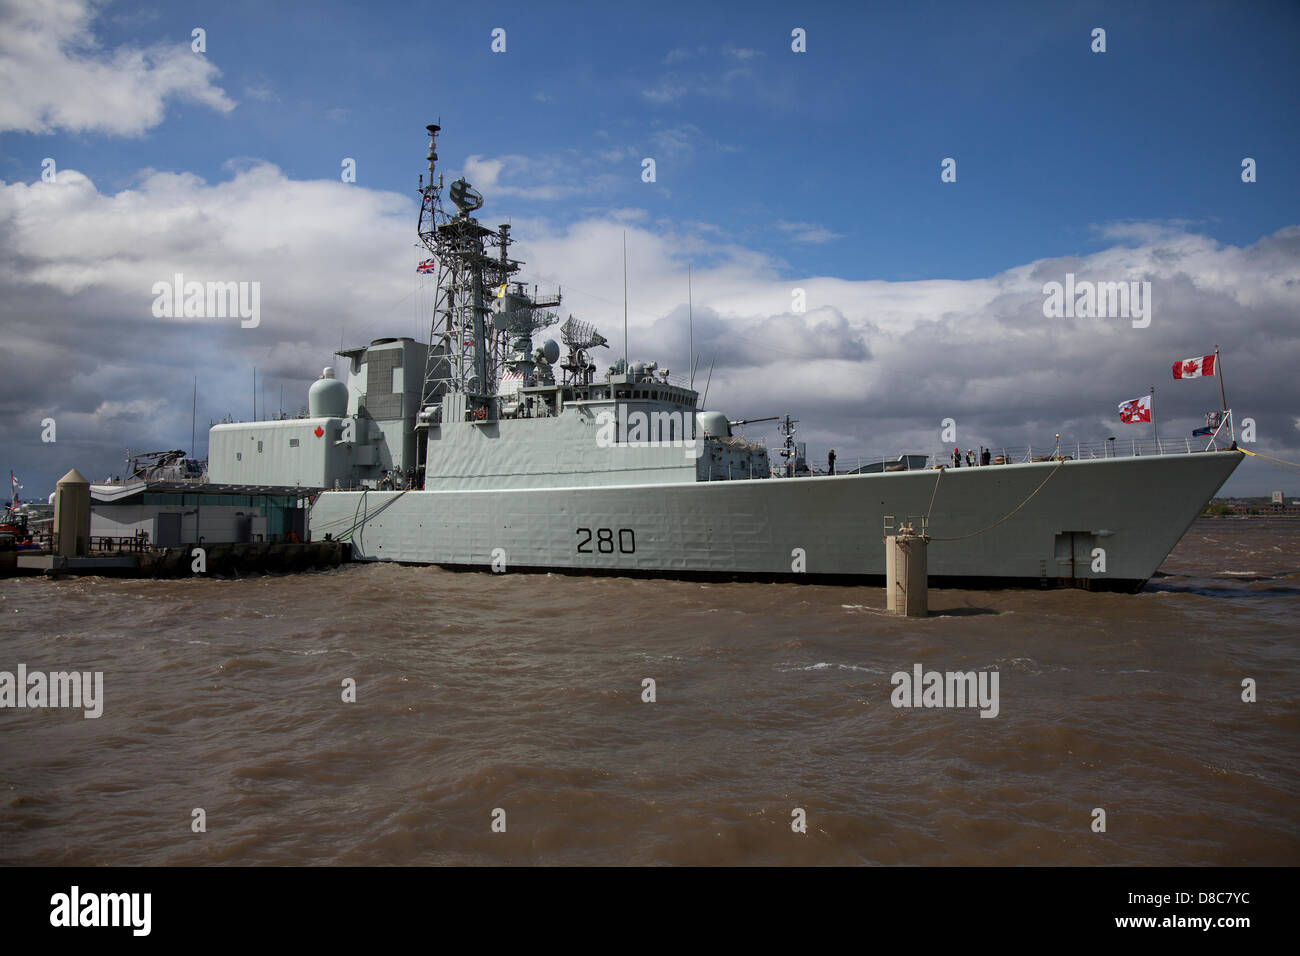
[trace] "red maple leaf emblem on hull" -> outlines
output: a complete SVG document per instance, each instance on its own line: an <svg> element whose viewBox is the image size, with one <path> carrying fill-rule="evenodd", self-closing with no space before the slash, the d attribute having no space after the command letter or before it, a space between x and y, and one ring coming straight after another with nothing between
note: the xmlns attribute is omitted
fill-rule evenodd
<svg viewBox="0 0 1300 956"><path fill-rule="evenodd" d="M1183 370L1185 374L1193 374L1198 370L1199 366L1196 361L1188 361L1184 363Z"/></svg>
<svg viewBox="0 0 1300 956"><path fill-rule="evenodd" d="M320 438L324 433L322 427L318 425L314 431L315 437Z"/></svg>

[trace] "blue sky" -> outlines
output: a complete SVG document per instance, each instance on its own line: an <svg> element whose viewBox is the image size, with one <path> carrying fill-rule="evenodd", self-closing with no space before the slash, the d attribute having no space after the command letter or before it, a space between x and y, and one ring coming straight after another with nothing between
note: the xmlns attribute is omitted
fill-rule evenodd
<svg viewBox="0 0 1300 956"><path fill-rule="evenodd" d="M724 224L750 245L788 262L792 272L859 278L972 278L1023 262L1095 249L1102 241L1089 226L1117 220L1187 220L1217 239L1241 245L1300 220L1300 192L1290 171L1300 147L1300 6L1291 3L931 4L550 4L478 5L236 2L219 4L111 4L96 31L104 47L186 37L195 25L207 30L208 55L238 108L219 118L203 106L177 104L163 125L136 139L97 135L5 136L6 176L27 176L56 142L66 165L95 171L104 185L128 186L146 166L220 179L237 156L269 160L294 178L331 178L344 155L356 158L361 185L409 192L419 169L419 130L436 115L446 130L443 166L460 171L467 155L506 152L569 159L574 167L553 177L615 177L589 205L637 205L657 214ZM795 243L780 223L814 223L840 239ZM1239 179L1243 155L1259 161L1259 181L1247 187ZM791 27L808 30L808 53L790 52ZM656 157L657 185L640 182L642 157ZM939 162L957 159L957 183L939 183ZM1107 53L1091 53L1091 29L1107 30ZM489 50L494 27L507 30L507 52ZM560 219L581 209L548 203L546 213ZM515 198L508 211L527 214L540 204ZM617 148L634 150L619 161L597 158ZM499 199L484 214L505 212Z"/></svg>
<svg viewBox="0 0 1300 956"><path fill-rule="evenodd" d="M813 446L933 450L930 422L955 412L979 423L968 443L1025 443L1070 427L1085 441L1113 432L1114 404L1156 384L1172 432L1187 433L1211 401L1167 381L1169 362L1223 345L1228 384L1261 421L1261 448L1300 457L1294 382L1300 205L1300 6L1293 3L849 4L209 4L4 0L38 26L0 42L0 238L14 265L3 284L6 362L35 376L0 389L0 407L12 421L61 410L70 421L65 454L103 472L125 447L188 445L190 381L201 377L202 419L248 415L241 384L257 364L271 389L299 396L344 332L353 337L418 331L424 294L411 277L415 179L423 168L424 124L442 122L441 169L468 175L487 194L484 222L514 221L532 280L563 283L579 316L607 323L621 295L614 237L628 229L635 338L647 348L677 349L687 263L696 270L697 319L753 353L729 368L724 354L715 385L735 418L790 411L823 421L805 434ZM150 282L181 268L263 280L269 319L255 334L160 326L139 315ZM1100 278L1152 275L1163 312L1149 333L1039 322L1034 287L1071 269ZM74 398L42 393L50 353L80 348L88 386ZM4 438L38 485L62 473L25 424ZM45 156L70 174L57 199L38 188ZM906 370L927 399L875 391ZM814 294L806 319L786 315L794 285ZM763 406L775 377L791 386L780 408ZM342 158L357 160L357 183L338 183ZM192 28L206 30L206 54L189 50ZM791 52L792 28L806 29L807 53ZM939 181L943 158L956 159L957 182ZM187 216L198 224L178 242L171 223ZM1257 182L1241 182L1242 158L1257 161ZM1093 28L1106 29L1106 53L1091 52ZM656 160L656 182L642 182L643 158ZM506 29L506 53L491 52L496 27Z"/></svg>

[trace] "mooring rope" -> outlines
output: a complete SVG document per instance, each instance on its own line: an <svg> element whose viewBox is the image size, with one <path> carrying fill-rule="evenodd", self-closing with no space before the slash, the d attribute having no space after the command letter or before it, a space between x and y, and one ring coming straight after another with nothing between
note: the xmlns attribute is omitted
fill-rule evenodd
<svg viewBox="0 0 1300 956"><path fill-rule="evenodd" d="M1300 464L1276 458L1259 453L1249 451L1239 447L1238 450L1249 456L1260 458L1272 462L1279 466L1295 470L1300 471Z"/></svg>
<svg viewBox="0 0 1300 956"><path fill-rule="evenodd" d="M368 489L362 489L363 493L354 512L353 524L347 530L336 535L335 540L348 542L359 529L363 529L366 524L384 512L409 491L414 489L404 489L371 512L368 508L363 515L362 508L367 502ZM329 526L347 521L346 517L327 524Z"/></svg>
<svg viewBox="0 0 1300 956"><path fill-rule="evenodd" d="M938 470L935 487L933 490L929 508L926 517L926 526L928 527L929 521L932 514L935 500L937 496L937 491L943 475L947 468L941 467Z"/></svg>
<svg viewBox="0 0 1300 956"><path fill-rule="evenodd" d="M975 536L991 530L1012 517L1035 497L1062 466L1066 460L1062 458L1038 487L1025 499L1011 511L1001 518L984 528L957 537L929 537L930 541L952 542ZM937 479L934 493L937 495L939 481ZM932 494L931 511L934 503L934 496ZM929 520L927 515L927 526Z"/></svg>
<svg viewBox="0 0 1300 956"><path fill-rule="evenodd" d="M401 491L395 496L372 511L368 510L362 516L359 527L363 529L365 525L388 509L393 505L402 497L412 489L407 488ZM349 537L356 532L358 526L354 525L347 533Z"/></svg>

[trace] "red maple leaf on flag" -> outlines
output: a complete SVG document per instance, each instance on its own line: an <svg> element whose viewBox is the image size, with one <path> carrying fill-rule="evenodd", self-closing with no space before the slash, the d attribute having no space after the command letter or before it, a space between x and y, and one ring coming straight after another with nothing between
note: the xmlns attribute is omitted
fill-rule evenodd
<svg viewBox="0 0 1300 956"><path fill-rule="evenodd" d="M1217 370L1217 357L1214 353L1210 355L1197 356L1172 363L1172 373L1174 379L1190 379L1215 375Z"/></svg>
<svg viewBox="0 0 1300 956"><path fill-rule="evenodd" d="M318 425L314 431L315 437L320 438L324 433L322 427Z"/></svg>

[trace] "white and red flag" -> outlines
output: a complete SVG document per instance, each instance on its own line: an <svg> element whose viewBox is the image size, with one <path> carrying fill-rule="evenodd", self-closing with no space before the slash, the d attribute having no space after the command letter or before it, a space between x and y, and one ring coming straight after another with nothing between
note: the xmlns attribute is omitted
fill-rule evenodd
<svg viewBox="0 0 1300 956"><path fill-rule="evenodd" d="M1119 405L1120 418L1123 423L1140 423L1152 421L1152 396L1148 394Z"/></svg>
<svg viewBox="0 0 1300 956"><path fill-rule="evenodd" d="M1211 376L1215 375L1216 356L1212 354L1187 359L1173 363L1172 372L1174 380L1195 378L1205 376Z"/></svg>

